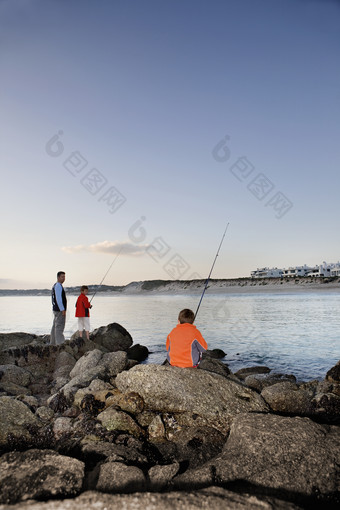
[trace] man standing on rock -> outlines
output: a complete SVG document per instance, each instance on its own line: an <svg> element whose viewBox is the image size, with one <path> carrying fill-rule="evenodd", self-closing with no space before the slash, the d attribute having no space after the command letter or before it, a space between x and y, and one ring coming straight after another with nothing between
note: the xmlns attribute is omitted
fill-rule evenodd
<svg viewBox="0 0 340 510"><path fill-rule="evenodd" d="M52 304L54 319L51 331L50 342L51 345L58 345L62 344L65 340L63 332L65 327L66 317L67 301L65 291L62 284L64 283L65 279L65 272L59 271L57 274L57 281L52 288Z"/></svg>

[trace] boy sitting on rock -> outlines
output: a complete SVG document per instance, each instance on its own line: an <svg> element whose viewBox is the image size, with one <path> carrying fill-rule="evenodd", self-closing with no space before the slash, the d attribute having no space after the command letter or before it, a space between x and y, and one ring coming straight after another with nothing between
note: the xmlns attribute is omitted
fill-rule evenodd
<svg viewBox="0 0 340 510"><path fill-rule="evenodd" d="M193 311L189 309L184 309L179 313L177 326L171 331L167 338L166 345L167 355L167 359L170 365L180 367L197 367L200 361L203 352L207 350L208 346L201 333L193 324L195 316Z"/></svg>

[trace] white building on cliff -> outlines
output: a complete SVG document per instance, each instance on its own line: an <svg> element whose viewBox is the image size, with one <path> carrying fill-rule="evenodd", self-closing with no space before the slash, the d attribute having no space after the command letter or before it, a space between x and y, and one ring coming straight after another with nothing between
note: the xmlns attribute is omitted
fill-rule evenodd
<svg viewBox="0 0 340 510"><path fill-rule="evenodd" d="M324 261L322 264L311 267L306 265L301 266L297 266L280 269L281 268L267 268L269 267L259 268L251 272L251 278L269 278L292 277L323 277L340 276L340 262L335 263L328 263Z"/></svg>

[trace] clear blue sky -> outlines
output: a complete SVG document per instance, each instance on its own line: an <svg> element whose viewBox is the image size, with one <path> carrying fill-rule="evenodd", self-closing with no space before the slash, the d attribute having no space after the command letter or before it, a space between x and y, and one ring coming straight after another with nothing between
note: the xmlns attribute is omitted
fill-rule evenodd
<svg viewBox="0 0 340 510"><path fill-rule="evenodd" d="M255 268L336 262L340 259L338 232L340 180L340 2L322 0L0 0L1 207L2 229L0 287L51 287L58 269L66 271L66 285L98 284L117 253L123 248L104 283L125 284L135 280L207 277L227 221L230 225L212 276L218 278L246 276ZM226 152L217 145L227 135ZM58 144L50 140L61 131ZM141 218L142 229L132 227Z"/></svg>

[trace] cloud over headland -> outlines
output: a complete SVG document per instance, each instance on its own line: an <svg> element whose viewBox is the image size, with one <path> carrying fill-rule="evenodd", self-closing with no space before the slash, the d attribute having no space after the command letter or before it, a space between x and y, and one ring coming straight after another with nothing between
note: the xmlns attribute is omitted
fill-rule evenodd
<svg viewBox="0 0 340 510"><path fill-rule="evenodd" d="M133 243L129 242L115 242L106 240L104 241L89 245L82 245L68 246L62 247L62 250L67 253L74 254L72 253L88 252L105 253L116 254L120 253L123 255L136 256L140 256L144 255L145 251L149 245L137 245Z"/></svg>

